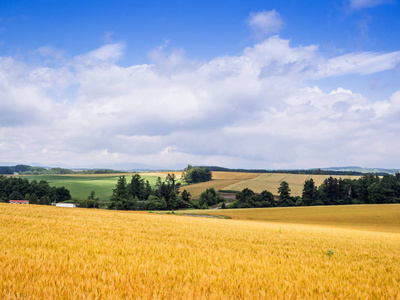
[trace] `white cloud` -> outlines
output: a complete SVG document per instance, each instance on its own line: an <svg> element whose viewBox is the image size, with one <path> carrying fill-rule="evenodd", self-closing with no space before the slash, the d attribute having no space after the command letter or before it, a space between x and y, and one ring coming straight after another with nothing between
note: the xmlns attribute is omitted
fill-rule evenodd
<svg viewBox="0 0 400 300"><path fill-rule="evenodd" d="M355 8L353 9L358 9L372 7L386 3L390 3L394 1L390 0L350 0L350 7Z"/></svg>
<svg viewBox="0 0 400 300"><path fill-rule="evenodd" d="M356 53L352 53L336 57L331 59L325 63L320 65L317 75L323 77L350 74L359 74L363 75L375 73L395 68L400 62L400 51L394 51L396 52L384 53L368 52Z"/></svg>
<svg viewBox="0 0 400 300"><path fill-rule="evenodd" d="M56 49L49 45L45 46L43 46L39 48L34 52L43 56L47 56L52 57L58 59L62 58L65 52L59 49Z"/></svg>
<svg viewBox="0 0 400 300"><path fill-rule="evenodd" d="M102 62L117 62L121 57L124 53L125 47L125 43L117 43L113 44L107 44L86 54L77 56L76 59L77 62L85 64L96 64Z"/></svg>
<svg viewBox="0 0 400 300"><path fill-rule="evenodd" d="M66 62L61 59L57 67L37 67L5 57L0 58L0 152L1 160L55 164L82 165L130 161L167 166L175 164L197 163L250 168L305 168L352 164L384 166L400 163L396 150L399 143L400 90L385 101L372 102L365 96L339 86L331 91L323 91L318 85L318 79L351 74L358 76L394 69L399 60L399 52L385 53L352 53L329 59L325 58L315 45L294 47L286 40L274 36L251 47L244 49L241 55L217 57L209 61L197 62L186 58L182 50L167 52L161 47L151 54L154 63L127 67L119 66L116 62L123 54L124 44L107 45Z"/></svg>
<svg viewBox="0 0 400 300"><path fill-rule="evenodd" d="M247 20L248 25L255 35L259 38L263 38L272 34L278 33L283 24L282 18L279 13L274 10L269 11L265 11L254 13L250 13L250 14Z"/></svg>

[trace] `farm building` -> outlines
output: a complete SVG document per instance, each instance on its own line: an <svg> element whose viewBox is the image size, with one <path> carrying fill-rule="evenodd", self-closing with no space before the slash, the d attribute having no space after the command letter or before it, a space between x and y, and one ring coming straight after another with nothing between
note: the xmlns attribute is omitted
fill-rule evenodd
<svg viewBox="0 0 400 300"><path fill-rule="evenodd" d="M29 204L29 200L9 200L9 203L14 204Z"/></svg>
<svg viewBox="0 0 400 300"><path fill-rule="evenodd" d="M70 203L56 203L56 206L59 207L65 207L72 208L76 207L76 204Z"/></svg>

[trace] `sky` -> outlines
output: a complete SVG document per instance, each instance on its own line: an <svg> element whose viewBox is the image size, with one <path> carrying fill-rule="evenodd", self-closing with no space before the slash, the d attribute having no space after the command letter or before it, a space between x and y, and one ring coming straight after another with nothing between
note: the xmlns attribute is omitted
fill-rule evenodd
<svg viewBox="0 0 400 300"><path fill-rule="evenodd" d="M57 0L1 0L0 5L0 163L34 163L50 166L85 167L97 165L122 166L130 162L164 168L182 168L188 164L261 169L300 169L348 166L400 168L400 0L262 1L251 0L189 1Z"/></svg>

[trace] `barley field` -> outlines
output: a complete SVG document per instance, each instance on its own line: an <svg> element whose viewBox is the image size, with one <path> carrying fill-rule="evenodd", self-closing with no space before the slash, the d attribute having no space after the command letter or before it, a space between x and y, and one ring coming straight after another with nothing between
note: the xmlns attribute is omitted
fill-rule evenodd
<svg viewBox="0 0 400 300"><path fill-rule="evenodd" d="M291 196L301 196L303 187L306 180L313 179L317 187L321 185L325 179L332 175L319 175L295 174L273 173L265 173L263 174L259 174L255 177L247 180L243 180L230 184L223 189L230 190L240 191L246 188L252 189L255 193L260 193L264 190L268 190L275 195L279 194L277 192L279 186L282 181L287 181L291 190ZM343 178L357 179L361 176L334 176L333 174L332 177Z"/></svg>
<svg viewBox="0 0 400 300"><path fill-rule="evenodd" d="M367 205L348 205L326 206L292 207L259 208L255 209L225 209L193 210L187 210L182 213L188 214L202 214L224 216L234 219L262 221L268 222L323 226L349 229L395 233L400 233L400 204L369 204Z"/></svg>
<svg viewBox="0 0 400 300"><path fill-rule="evenodd" d="M45 206L0 204L0 269L0 299L272 299L400 299L400 234L396 233L328 227L320 225L294 224L226 219L199 218L173 215L82 209L71 209Z"/></svg>
<svg viewBox="0 0 400 300"><path fill-rule="evenodd" d="M228 172L212 172L213 180L206 182L182 186L181 190L185 189L191 193L192 197L198 198L202 192L209 188L213 188L217 191L223 189L224 189L228 186L245 181L250 180L259 176L259 173L250 173Z"/></svg>

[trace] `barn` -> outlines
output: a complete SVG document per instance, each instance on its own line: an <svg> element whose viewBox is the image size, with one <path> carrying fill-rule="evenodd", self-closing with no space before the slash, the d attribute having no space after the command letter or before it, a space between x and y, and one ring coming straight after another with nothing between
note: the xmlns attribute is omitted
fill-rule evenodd
<svg viewBox="0 0 400 300"><path fill-rule="evenodd" d="M29 204L29 200L9 200L9 203L14 204Z"/></svg>

